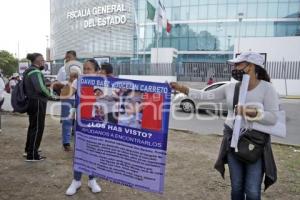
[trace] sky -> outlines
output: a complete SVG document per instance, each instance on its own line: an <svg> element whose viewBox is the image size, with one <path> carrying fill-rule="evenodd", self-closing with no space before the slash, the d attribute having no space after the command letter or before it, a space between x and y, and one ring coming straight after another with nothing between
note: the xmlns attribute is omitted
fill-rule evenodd
<svg viewBox="0 0 300 200"><path fill-rule="evenodd" d="M26 57L27 53L37 52L42 53L46 58L46 51L47 43L46 36L50 35L50 0L0 0L0 50L6 50L13 54L16 57L21 59Z"/></svg>

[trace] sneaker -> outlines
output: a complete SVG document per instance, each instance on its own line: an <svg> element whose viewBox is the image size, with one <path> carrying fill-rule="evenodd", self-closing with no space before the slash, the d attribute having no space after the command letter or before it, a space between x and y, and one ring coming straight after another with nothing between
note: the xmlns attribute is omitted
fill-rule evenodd
<svg viewBox="0 0 300 200"><path fill-rule="evenodd" d="M96 179L92 179L88 181L88 187L90 188L93 193L97 193L101 192L101 188L96 181Z"/></svg>
<svg viewBox="0 0 300 200"><path fill-rule="evenodd" d="M27 153L26 150L23 154L23 157L27 157ZM43 151L40 149L39 148L38 153L41 153Z"/></svg>
<svg viewBox="0 0 300 200"><path fill-rule="evenodd" d="M63 144L64 151L68 152L72 150L70 144Z"/></svg>
<svg viewBox="0 0 300 200"><path fill-rule="evenodd" d="M37 162L45 160L47 158L44 156L40 156L36 158L28 158L27 157L26 162Z"/></svg>
<svg viewBox="0 0 300 200"><path fill-rule="evenodd" d="M81 181L77 181L73 179L71 184L68 188L65 194L69 196L70 196L74 195L81 186Z"/></svg>

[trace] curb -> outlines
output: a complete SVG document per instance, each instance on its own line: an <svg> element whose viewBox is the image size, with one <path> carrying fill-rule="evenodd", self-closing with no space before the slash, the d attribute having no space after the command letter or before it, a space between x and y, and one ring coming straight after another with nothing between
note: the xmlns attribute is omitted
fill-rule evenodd
<svg viewBox="0 0 300 200"><path fill-rule="evenodd" d="M196 132L183 129L169 128L169 130L178 131L183 131L189 134L196 134L202 136L208 136L219 137L223 137L223 135L215 133L209 134L200 134ZM276 142L272 141L271 143L275 145L277 145L289 147L293 147L300 148L300 145L296 144L290 144L282 142Z"/></svg>
<svg viewBox="0 0 300 200"><path fill-rule="evenodd" d="M280 98L287 99L300 99L300 96L285 96L283 97Z"/></svg>

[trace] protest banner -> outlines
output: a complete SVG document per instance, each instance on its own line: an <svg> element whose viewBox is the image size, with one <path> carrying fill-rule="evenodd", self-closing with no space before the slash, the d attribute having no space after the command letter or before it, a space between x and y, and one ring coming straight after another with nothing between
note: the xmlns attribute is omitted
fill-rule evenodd
<svg viewBox="0 0 300 200"><path fill-rule="evenodd" d="M77 115L75 147L74 164L74 170L109 180L113 182L146 191L162 193L164 188L164 180L166 160L167 143L169 116L171 94L171 90L168 84L112 78L108 78L92 76L81 76L78 81L77 100Z"/></svg>

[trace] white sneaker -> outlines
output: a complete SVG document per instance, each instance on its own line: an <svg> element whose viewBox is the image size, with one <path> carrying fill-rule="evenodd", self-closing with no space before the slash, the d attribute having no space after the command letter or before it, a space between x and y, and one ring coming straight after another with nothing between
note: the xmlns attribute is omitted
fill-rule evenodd
<svg viewBox="0 0 300 200"><path fill-rule="evenodd" d="M81 181L77 181L73 179L71 184L67 190L65 194L69 196L70 196L74 195L81 186Z"/></svg>
<svg viewBox="0 0 300 200"><path fill-rule="evenodd" d="M93 193L97 193L101 192L101 188L96 181L96 179L92 179L88 181L88 187L90 188Z"/></svg>

